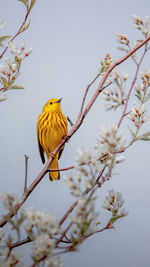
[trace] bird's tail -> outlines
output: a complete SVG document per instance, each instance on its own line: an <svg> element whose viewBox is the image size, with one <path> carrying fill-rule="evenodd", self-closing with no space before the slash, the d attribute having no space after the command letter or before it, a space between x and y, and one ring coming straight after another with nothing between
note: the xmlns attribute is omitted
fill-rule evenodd
<svg viewBox="0 0 150 267"><path fill-rule="evenodd" d="M53 171L55 172L49 172L49 178L51 181L55 180L59 180L60 178L60 173L57 171ZM58 153L55 158L53 160L50 166L50 169L58 169L59 168L58 165Z"/></svg>

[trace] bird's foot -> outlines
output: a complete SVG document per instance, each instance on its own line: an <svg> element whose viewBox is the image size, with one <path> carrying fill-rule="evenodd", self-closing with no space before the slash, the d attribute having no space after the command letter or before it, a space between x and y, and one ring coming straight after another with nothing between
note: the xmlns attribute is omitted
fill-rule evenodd
<svg viewBox="0 0 150 267"><path fill-rule="evenodd" d="M53 153L49 153L50 157L52 157L54 159L55 158L55 154L52 152Z"/></svg>

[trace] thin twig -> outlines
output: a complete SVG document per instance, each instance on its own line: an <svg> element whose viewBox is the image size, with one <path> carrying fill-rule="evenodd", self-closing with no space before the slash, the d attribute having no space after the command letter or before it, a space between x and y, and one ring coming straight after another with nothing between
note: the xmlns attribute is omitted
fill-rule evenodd
<svg viewBox="0 0 150 267"><path fill-rule="evenodd" d="M11 249L12 249L25 244L33 241L31 239L27 237L27 238L24 239L17 242L11 244Z"/></svg>
<svg viewBox="0 0 150 267"><path fill-rule="evenodd" d="M144 52L138 64L136 61L136 63L137 67L135 75L130 88L126 99L125 104L122 115L118 123L117 127L119 128L123 120L126 115L126 112L130 96L134 86L137 79L138 74L140 66L142 62L147 51L147 48L145 48Z"/></svg>
<svg viewBox="0 0 150 267"><path fill-rule="evenodd" d="M24 20L22 24L16 34L11 38L9 42L12 42L22 31L22 29L26 22L29 15L28 9L27 11L24 19ZM8 49L8 45L7 45L0 56L0 60L1 59L7 50Z"/></svg>
<svg viewBox="0 0 150 267"><path fill-rule="evenodd" d="M89 201L91 197L95 192L98 189L99 185L95 190L95 184L96 186L105 169L105 167L103 167L103 168L100 172L95 183L94 184L90 189L86 189L83 193L82 195L84 196L84 195L89 193L91 190L91 193L88 198L87 201L87 202ZM61 219L59 222L59 226L60 224L61 226L68 217L73 210L77 205L78 204L78 200L76 200L66 213ZM57 246L59 244L65 236L72 226L73 224L73 222L70 222L70 223L65 230L62 235L57 242Z"/></svg>
<svg viewBox="0 0 150 267"><path fill-rule="evenodd" d="M25 177L24 190L24 194L27 190L27 181L28 167L28 160L29 158L26 154L25 156Z"/></svg>
<svg viewBox="0 0 150 267"><path fill-rule="evenodd" d="M81 107L80 111L79 116L82 114L85 102L87 94L88 94L89 89L94 83L98 78L99 77L101 73L99 72L96 76L92 81L91 83L87 85L83 99L81 106Z"/></svg>

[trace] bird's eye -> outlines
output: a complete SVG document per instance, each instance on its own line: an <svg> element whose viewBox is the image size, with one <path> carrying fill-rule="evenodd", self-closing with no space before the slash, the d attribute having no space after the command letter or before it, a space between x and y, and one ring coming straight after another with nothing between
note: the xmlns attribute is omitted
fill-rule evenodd
<svg viewBox="0 0 150 267"><path fill-rule="evenodd" d="M51 105L54 103L50 102L50 106Z"/></svg>

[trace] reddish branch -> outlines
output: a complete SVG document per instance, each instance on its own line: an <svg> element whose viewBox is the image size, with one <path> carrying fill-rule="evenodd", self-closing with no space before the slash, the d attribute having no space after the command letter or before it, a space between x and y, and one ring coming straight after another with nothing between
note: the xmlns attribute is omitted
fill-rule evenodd
<svg viewBox="0 0 150 267"><path fill-rule="evenodd" d="M24 20L22 24L16 34L11 38L9 42L11 42L21 33L24 26L26 22L29 15L29 11L27 10ZM7 45L0 56L0 60L1 59L7 50L8 49L8 45Z"/></svg>
<svg viewBox="0 0 150 267"><path fill-rule="evenodd" d="M124 117L126 116L126 112L130 96L133 88L137 79L138 74L140 66L142 62L147 51L147 46L145 46L145 49L143 54L138 64L136 60L135 62L137 66L137 67L134 79L133 80L130 88L126 99L125 104L122 115L118 123L117 127L119 128L122 122Z"/></svg>
<svg viewBox="0 0 150 267"><path fill-rule="evenodd" d="M82 114L85 102L86 97L88 93L90 87L93 85L100 75L100 71L90 84L89 83L85 91L85 92L81 106L81 107L80 111L79 116Z"/></svg>
<svg viewBox="0 0 150 267"><path fill-rule="evenodd" d="M84 119L87 115L97 98L102 91L104 84L110 73L115 67L119 65L126 60L134 53L140 48L146 44L150 39L150 36L149 36L137 46L128 53L122 58L114 63L106 72L100 82L93 96L80 115L73 126L72 127L67 136L67 138L64 138L60 143L55 149L53 152L53 155L56 155L60 149L72 136L76 132L83 122ZM48 169L51 163L52 163L53 157L50 157L49 159L42 170L32 183L23 194L21 198L19 204L14 205L13 211L6 215L6 219L5 216L0 222L0 227L4 226L7 222L7 218L12 217L17 213L20 208L35 188L43 178L47 172ZM25 17L26 21L27 17ZM17 36L19 33L15 35Z"/></svg>

